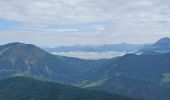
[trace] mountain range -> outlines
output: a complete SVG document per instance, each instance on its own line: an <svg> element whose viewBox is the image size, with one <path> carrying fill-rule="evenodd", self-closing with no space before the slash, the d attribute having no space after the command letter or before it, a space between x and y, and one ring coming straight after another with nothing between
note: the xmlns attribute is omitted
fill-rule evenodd
<svg viewBox="0 0 170 100"><path fill-rule="evenodd" d="M44 48L45 51L46 49L46 51L51 53L56 52L107 52L111 51L122 52L130 52L135 51L140 49L145 45L139 44L140 45L130 44L122 43L120 44L113 44L97 45L81 45L65 46L58 47L48 48Z"/></svg>
<svg viewBox="0 0 170 100"><path fill-rule="evenodd" d="M11 43L4 45L0 45L0 79L8 78L15 76L24 76L32 78L40 79L45 81L49 81L56 82L62 84L71 85L92 90L97 90L104 91L110 93L116 94L123 95L133 98L138 98L146 100L169 100L170 86L170 53L163 53L152 51L144 51L141 55L133 54L126 54L126 55L110 59L94 60L87 60L69 57L53 55L45 51L38 47L31 44L17 43ZM163 38L153 45L168 45L170 45L166 42L161 42L168 39ZM15 91L14 89L10 91Z"/></svg>

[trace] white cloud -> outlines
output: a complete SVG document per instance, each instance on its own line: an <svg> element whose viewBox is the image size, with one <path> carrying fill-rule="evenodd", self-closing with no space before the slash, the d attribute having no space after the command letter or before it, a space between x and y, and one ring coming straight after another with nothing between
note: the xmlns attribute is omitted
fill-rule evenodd
<svg viewBox="0 0 170 100"><path fill-rule="evenodd" d="M161 1L163 0L144 0L140 1L136 0L87 0L36 0L0 0L1 9L0 10L0 17L5 19L7 18L11 20L16 20L25 22L30 23L30 22L35 23L83 23L100 21L109 20L113 20L114 22L114 19L120 18L119 21L123 20L132 19L140 20L157 21L162 20L162 18L166 18L163 20L169 20L169 18L167 15L169 11L169 4L170 4L167 0ZM162 15L165 12L166 15Z"/></svg>
<svg viewBox="0 0 170 100"><path fill-rule="evenodd" d="M4 31L0 31L0 42L15 41L24 41L40 45L47 45L80 44L94 44L117 43L123 42L136 43L141 43L152 42L162 37L166 36L170 36L170 1L166 0L0 0L0 19L3 19L13 21L17 21L22 23L19 29L10 31L8 30ZM72 26L76 24L76 27L68 28L55 28L57 27L50 28L47 27L58 24L62 26L63 24ZM77 27L82 24L86 24L84 27L90 26L90 28L83 28ZM103 24L98 24L100 22L109 22L109 25Z"/></svg>
<svg viewBox="0 0 170 100"><path fill-rule="evenodd" d="M58 53L54 52L52 54L58 55L71 57L75 57L83 59L97 60L98 59L108 59L120 56L122 56L128 53L129 52L117 52L112 51L108 52L104 52L100 53L96 52L62 52Z"/></svg>
<svg viewBox="0 0 170 100"><path fill-rule="evenodd" d="M1 6L0 13L1 11L0 16L8 19L13 20L21 21L31 23L29 22L38 23L74 23L91 22L105 20L110 17L106 16L108 15L104 10L103 12L103 7L106 5L107 7L107 3L111 0L101 1L105 3L104 4L98 3L98 1L94 0L68 0L24 0L1 0L0 3Z"/></svg>

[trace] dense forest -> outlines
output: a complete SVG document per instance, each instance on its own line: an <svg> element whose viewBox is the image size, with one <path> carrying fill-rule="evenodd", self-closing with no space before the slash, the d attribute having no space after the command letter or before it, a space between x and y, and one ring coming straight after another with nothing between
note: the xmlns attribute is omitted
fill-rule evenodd
<svg viewBox="0 0 170 100"><path fill-rule="evenodd" d="M25 77L11 77L13 78L5 79L0 81L0 100L136 100L130 98L118 95L107 93L99 91L83 89L71 86L58 84L56 83L44 81L37 80Z"/></svg>

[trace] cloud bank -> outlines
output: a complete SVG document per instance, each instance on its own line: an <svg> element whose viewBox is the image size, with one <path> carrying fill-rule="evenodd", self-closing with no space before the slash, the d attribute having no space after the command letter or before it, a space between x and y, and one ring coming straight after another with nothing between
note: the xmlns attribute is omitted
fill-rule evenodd
<svg viewBox="0 0 170 100"><path fill-rule="evenodd" d="M167 36L170 36L170 1L166 0L103 0L43 0L0 0L0 43L12 42L15 41L33 43L42 46L55 46L60 45L83 44L106 44L126 42L129 43L143 43L156 41L159 38Z"/></svg>

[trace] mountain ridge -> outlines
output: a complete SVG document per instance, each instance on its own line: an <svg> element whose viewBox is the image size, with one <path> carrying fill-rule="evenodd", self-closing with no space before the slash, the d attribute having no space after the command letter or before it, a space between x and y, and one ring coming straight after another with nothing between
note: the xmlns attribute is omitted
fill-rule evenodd
<svg viewBox="0 0 170 100"><path fill-rule="evenodd" d="M168 67L170 60L170 53L150 53L138 55L136 54L127 54L123 56L115 58L110 59L96 60L86 60L75 58L66 57L54 55L50 54L39 48L33 45L24 44L6 45L0 46L0 52L3 54L0 54L0 79L9 77L17 75L21 75L27 73L32 77L38 77L52 81L57 81L55 82L62 83L72 85L76 85L82 82L101 82L101 80L107 80L111 81L116 79L121 80L117 82L126 89L133 91L128 96L133 94L136 90L132 89L140 84L135 84L131 87L128 87L128 85L124 79L136 79L143 80L153 84L161 86L165 86L170 87L166 83L170 82L168 80L161 82L169 76L162 76L166 73L170 73L170 68ZM156 95L165 96L160 92L153 93L154 88L148 87L150 93L155 96L153 99L146 97L143 99L150 100L156 100ZM145 88L146 85L150 86L149 84L141 85L141 88ZM137 93L140 98L143 94ZM117 85L113 84L114 85L110 87L114 87ZM113 80L112 77L117 77ZM142 89L141 92L145 92ZM105 88L101 90L105 90ZM138 81L134 80L132 81ZM117 88L120 89L122 88Z"/></svg>
<svg viewBox="0 0 170 100"><path fill-rule="evenodd" d="M164 37L166 38L162 38L153 44L149 46L146 46L139 50L139 52L152 52L150 51L155 52L153 51L165 53L170 52L170 38L168 37Z"/></svg>
<svg viewBox="0 0 170 100"><path fill-rule="evenodd" d="M46 49L46 51L51 53L52 52L81 52L79 51L84 52L107 52L112 51L123 52L127 51L125 52L135 51L142 48L143 46L143 44L138 45L132 44L120 43L122 44L111 44L99 45L95 45L89 46L91 45L81 45L65 46L58 47L48 48L44 48L45 51Z"/></svg>

